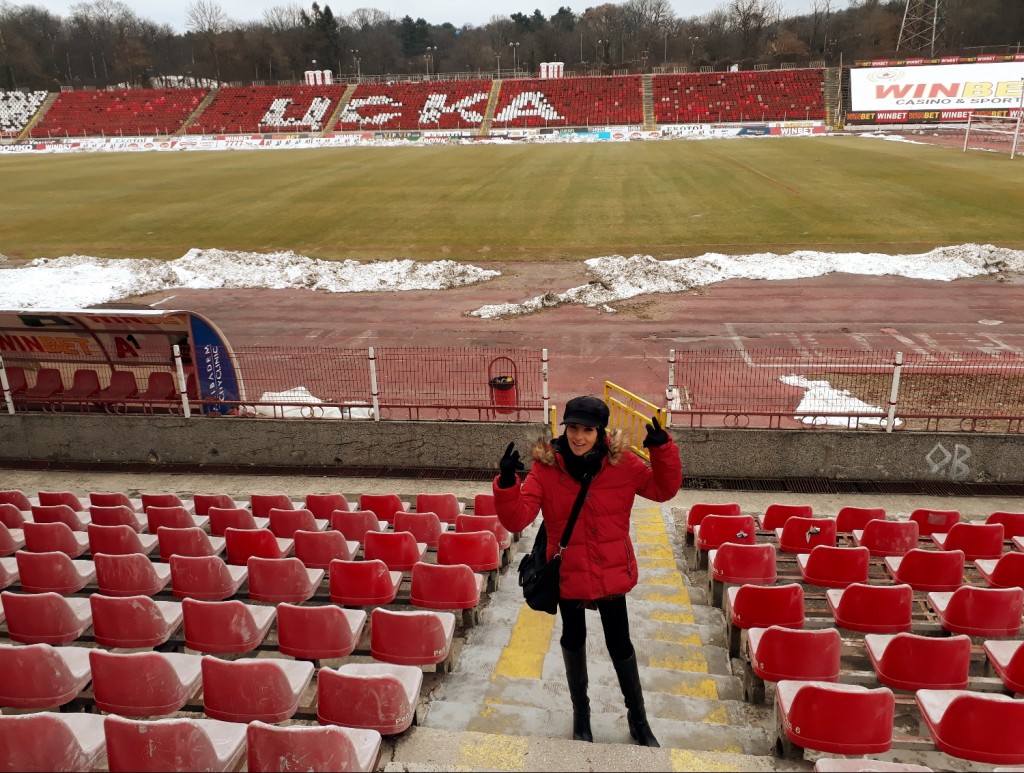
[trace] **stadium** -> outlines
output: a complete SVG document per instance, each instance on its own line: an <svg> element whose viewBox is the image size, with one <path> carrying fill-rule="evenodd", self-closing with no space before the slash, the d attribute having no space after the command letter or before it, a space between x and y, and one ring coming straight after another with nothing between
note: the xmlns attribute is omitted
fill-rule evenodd
<svg viewBox="0 0 1024 773"><path fill-rule="evenodd" d="M382 80L312 69L289 85L181 84L172 88L0 92L0 770L980 770L1024 764L1020 734L1024 605L1024 459L1019 442L1024 394L1020 134L1024 102L1024 54L921 55L835 66L729 67L576 75L546 61L539 72ZM629 594L634 641L657 750L631 741L622 694L599 635L590 635L593 745L572 738L557 618L527 608L513 568L531 548L538 524L512 534L498 520L491 486L504 448L558 433L565 399L584 392L601 396L638 454L651 416L667 427L683 454L683 487L665 504L636 500L631 518L640 582Z"/></svg>

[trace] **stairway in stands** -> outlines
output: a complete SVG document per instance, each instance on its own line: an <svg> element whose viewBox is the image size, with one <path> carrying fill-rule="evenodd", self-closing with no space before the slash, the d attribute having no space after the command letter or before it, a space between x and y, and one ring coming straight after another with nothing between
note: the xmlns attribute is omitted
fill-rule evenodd
<svg viewBox="0 0 1024 773"><path fill-rule="evenodd" d="M218 94L218 89L214 88L209 90L200 103L192 113L184 122L178 130L174 132L174 136L183 136L187 133L188 127L192 125L209 105L211 104Z"/></svg>
<svg viewBox="0 0 1024 773"><path fill-rule="evenodd" d="M654 108L653 83L653 74L644 74L642 77L643 101L643 127L645 131L653 131L656 127Z"/></svg>

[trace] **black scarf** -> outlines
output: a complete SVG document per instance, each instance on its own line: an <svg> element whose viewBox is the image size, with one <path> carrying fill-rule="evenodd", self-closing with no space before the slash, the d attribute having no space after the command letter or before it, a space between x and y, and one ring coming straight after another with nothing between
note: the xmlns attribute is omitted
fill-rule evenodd
<svg viewBox="0 0 1024 773"><path fill-rule="evenodd" d="M608 453L606 434L603 428L599 428L597 441L591 451L581 456L574 454L564 433L554 440L552 444L563 460L567 471L574 480L581 482L586 474L595 475L601 469L603 460Z"/></svg>

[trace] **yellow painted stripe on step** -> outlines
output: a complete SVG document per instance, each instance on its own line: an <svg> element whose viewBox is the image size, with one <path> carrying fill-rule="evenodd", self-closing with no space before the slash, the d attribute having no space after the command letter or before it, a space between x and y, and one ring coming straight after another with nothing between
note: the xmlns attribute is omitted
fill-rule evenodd
<svg viewBox="0 0 1024 773"><path fill-rule="evenodd" d="M509 642L502 651L494 670L494 675L515 678L541 678L544 658L549 649L556 616L533 610L523 604L511 633Z"/></svg>
<svg viewBox="0 0 1024 773"><path fill-rule="evenodd" d="M739 770L743 770L743 762L739 759L724 759L721 752L704 752L681 749L670 749L670 762L672 771L706 771L710 772Z"/></svg>
<svg viewBox="0 0 1024 773"><path fill-rule="evenodd" d="M716 700L720 698L715 680L710 678L696 679L680 679L676 685L667 689L660 690L673 695Z"/></svg>
<svg viewBox="0 0 1024 773"><path fill-rule="evenodd" d="M698 647L704 644L699 633L693 633L683 634L670 629L658 628L648 638L654 641L675 644Z"/></svg>
<svg viewBox="0 0 1024 773"><path fill-rule="evenodd" d="M725 725L731 724L726 708L723 706L714 709L707 714L701 721L708 724Z"/></svg>
<svg viewBox="0 0 1024 773"><path fill-rule="evenodd" d="M468 770L487 770L526 771L525 759L528 746L526 737L511 735L487 734L486 736L463 741L459 749L460 766Z"/></svg>
<svg viewBox="0 0 1024 773"><path fill-rule="evenodd" d="M675 560L671 558L648 558L638 557L638 564L641 568L653 570L677 570Z"/></svg>
<svg viewBox="0 0 1024 773"><path fill-rule="evenodd" d="M685 588L681 575L677 572L648 573L643 579L643 583L647 585L652 585L681 588Z"/></svg>
<svg viewBox="0 0 1024 773"><path fill-rule="evenodd" d="M673 558L673 554L671 548L667 545L650 545L642 544L637 547L637 555L643 558L653 558L660 559Z"/></svg>
<svg viewBox="0 0 1024 773"><path fill-rule="evenodd" d="M650 619L657 622L692 624L696 622L692 609L686 609L675 611L655 611L651 613Z"/></svg>
<svg viewBox="0 0 1024 773"><path fill-rule="evenodd" d="M670 548L670 543L668 535L663 530L660 534L655 532L645 533L637 533L634 540L637 545L649 545L660 546Z"/></svg>
<svg viewBox="0 0 1024 773"><path fill-rule="evenodd" d="M645 599L649 601L661 603L673 604L681 606L690 606L691 600L688 593L685 588L681 588L674 592L665 592L658 590L653 590L645 595Z"/></svg>
<svg viewBox="0 0 1024 773"><path fill-rule="evenodd" d="M659 519L654 519L649 522L635 522L634 525L635 532L638 534L664 534L665 532L664 523Z"/></svg>
<svg viewBox="0 0 1024 773"><path fill-rule="evenodd" d="M685 656L653 657L648 658L648 667L653 668L694 673L708 673L708 664L706 659L700 651Z"/></svg>

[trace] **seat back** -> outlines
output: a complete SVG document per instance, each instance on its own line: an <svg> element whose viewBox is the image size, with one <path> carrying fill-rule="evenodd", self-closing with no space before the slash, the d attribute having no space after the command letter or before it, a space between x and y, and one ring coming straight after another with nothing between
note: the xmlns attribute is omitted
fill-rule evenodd
<svg viewBox="0 0 1024 773"><path fill-rule="evenodd" d="M331 562L329 569L330 600L335 603L350 606L386 604L394 600L397 590L391 577L391 572L384 560L364 556L364 560L354 561L335 560Z"/></svg>
<svg viewBox="0 0 1024 773"><path fill-rule="evenodd" d="M1008 588L993 588L964 585L954 591L944 612L939 615L944 628L955 633L962 633L978 637L1017 637L1021 630L1024 607L1024 589L1018 587Z"/></svg>
<svg viewBox="0 0 1024 773"><path fill-rule="evenodd" d="M161 526L157 530L157 534L161 559L167 563L173 555L192 556L215 556L217 552L208 536L202 528L194 526L183 528L172 528Z"/></svg>
<svg viewBox="0 0 1024 773"><path fill-rule="evenodd" d="M363 494L359 496L358 510L369 510L375 513L379 520L393 523L395 513L406 509L404 503L397 494Z"/></svg>
<svg viewBox="0 0 1024 773"><path fill-rule="evenodd" d="M228 507L210 506L206 514L210 517L209 526L211 535L224 537L227 528L242 529L257 529L258 525L252 512L242 507Z"/></svg>
<svg viewBox="0 0 1024 773"><path fill-rule="evenodd" d="M138 396L138 384L134 374L130 371L116 371L111 374L110 379L109 386L99 392L96 396L100 401L112 402Z"/></svg>
<svg viewBox="0 0 1024 773"><path fill-rule="evenodd" d="M795 516L809 518L813 517L813 507L809 505L795 505L779 503L773 503L768 505L761 520L761 530L772 531L783 526L788 518Z"/></svg>
<svg viewBox="0 0 1024 773"><path fill-rule="evenodd" d="M409 571L416 562L420 560L421 556L415 537L410 532L379 532L369 531L365 534L363 546L364 560L380 559L391 569L397 571ZM441 554L439 546L438 555L439 563Z"/></svg>
<svg viewBox="0 0 1024 773"><path fill-rule="evenodd" d="M1024 536L1024 512L995 511L988 516L985 521L986 524L994 524L998 523L1004 525L1004 539L1008 540L1018 536Z"/></svg>
<svg viewBox="0 0 1024 773"><path fill-rule="evenodd" d="M78 511L65 504L53 504L51 505L33 505L31 509L33 520L37 523L63 523L74 531L85 531L85 522L77 515Z"/></svg>
<svg viewBox="0 0 1024 773"><path fill-rule="evenodd" d="M328 569L332 560L350 560L354 558L349 549L349 542L340 531L329 530L324 532L299 530L293 533L295 557L301 561L307 568Z"/></svg>
<svg viewBox="0 0 1024 773"><path fill-rule="evenodd" d="M161 591L167 582L160 579L152 563L148 557L140 553L122 554L95 553L92 558L95 566L97 586L101 594L112 596L130 596L139 595L152 596Z"/></svg>
<svg viewBox="0 0 1024 773"><path fill-rule="evenodd" d="M477 574L468 566L464 564L447 565L418 562L411 568L410 603L414 606L440 610L468 609L478 606L480 601L480 585Z"/></svg>
<svg viewBox="0 0 1024 773"><path fill-rule="evenodd" d="M971 561L981 559L998 558L1002 555L1004 535L1004 526L1000 522L991 524L959 522L951 527L942 546L943 550L960 549L964 551L966 560Z"/></svg>
<svg viewBox="0 0 1024 773"><path fill-rule="evenodd" d="M23 394L26 398L41 399L49 398L60 394L64 391L64 387L62 377L60 371L55 368L40 368L36 374L36 380L34 385L24 390Z"/></svg>
<svg viewBox="0 0 1024 773"><path fill-rule="evenodd" d="M841 668L842 637L837 629L804 630L777 626L751 629L748 633L750 661L755 673L764 680L776 682L784 680L817 680L833 682L838 681Z"/></svg>
<svg viewBox="0 0 1024 773"><path fill-rule="evenodd" d="M964 690L952 696L941 715L941 720L933 717L932 712L922 711L937 749L958 758L998 766L1021 765L1024 761L1024 734L1007 730L1011 728L1020 728L1024 722L1024 701L1014 700L1004 695L997 695ZM943 704L949 698L940 691L923 690L917 694L918 704L929 704L934 696Z"/></svg>
<svg viewBox="0 0 1024 773"><path fill-rule="evenodd" d="M382 607L375 607L370 614L370 647L372 657L378 661L403 665L426 665L440 663L446 659L450 650L454 628L454 617L451 613L428 610L404 611L395 611Z"/></svg>
<svg viewBox="0 0 1024 773"><path fill-rule="evenodd" d="M949 550L945 551L914 548L904 554L894 575L895 580L899 583L909 584L915 591L951 591L962 585L964 578L965 557L963 550Z"/></svg>
<svg viewBox="0 0 1024 773"><path fill-rule="evenodd" d="M344 495L340 493L327 493L325 494L307 494L305 498L305 508L311 511L315 518L323 520L330 520L332 513L336 510L346 511L351 510L350 504Z"/></svg>
<svg viewBox="0 0 1024 773"><path fill-rule="evenodd" d="M376 513L370 510L343 511L339 510L332 513L331 518L331 529L339 531L349 540L364 542L366 531L381 531L380 524L381 520Z"/></svg>
<svg viewBox="0 0 1024 773"><path fill-rule="evenodd" d="M839 547L824 545L817 545L807 555L806 563L802 570L804 581L817 586L837 588L845 587L853 583L867 583L870 569L870 553L868 547Z"/></svg>
<svg viewBox="0 0 1024 773"><path fill-rule="evenodd" d="M862 530L872 520L884 520L886 516L885 509L881 507L844 506L839 509L836 518L836 528L839 533L850 533L855 530Z"/></svg>
<svg viewBox="0 0 1024 773"><path fill-rule="evenodd" d="M320 668L317 677L317 705L318 721L323 725L334 725L375 730L384 735L398 734L408 728L414 721L422 677L420 669L396 670L388 664L356 663L343 665L340 669ZM411 697L405 680L415 692Z"/></svg>
<svg viewBox="0 0 1024 773"><path fill-rule="evenodd" d="M92 594L90 600L94 637L97 644L105 647L120 648L131 648L154 647L165 642L178 626L176 622L170 626L154 599L143 595L120 597Z"/></svg>
<svg viewBox="0 0 1024 773"><path fill-rule="evenodd" d="M65 644L78 638L91 622L88 614L81 616L77 615L69 600L57 593L19 594L3 590L0 594L9 638L14 641L27 644L42 643L54 645Z"/></svg>
<svg viewBox="0 0 1024 773"><path fill-rule="evenodd" d="M440 536L443 532L442 521L435 512L418 511L414 512L398 511L394 517L393 528L395 532L408 532L412 534L417 542L425 543L429 548L436 548Z"/></svg>
<svg viewBox="0 0 1024 773"><path fill-rule="evenodd" d="M196 515L209 515L209 511L211 507L216 507L224 509L234 509L236 505L232 497L226 494L207 494L197 493L193 495L194 510Z"/></svg>
<svg viewBox="0 0 1024 773"><path fill-rule="evenodd" d="M123 505L102 506L98 505L90 505L89 509L91 524L103 526L127 526L137 533L142 532L142 527L136 517L134 509Z"/></svg>
<svg viewBox="0 0 1024 773"><path fill-rule="evenodd" d="M499 569L501 560L499 546L494 533L490 531L478 531L474 532L447 532L440 535L437 548L437 564L466 564L475 572L486 572Z"/></svg>
<svg viewBox="0 0 1024 773"><path fill-rule="evenodd" d="M284 670L286 664L291 665L290 661L267 658L244 658L232 661L211 657L204 657L202 661L202 672L204 713L211 718L231 722L249 722L255 720L274 723L288 720L297 710L300 695L295 694ZM308 663L309 677L312 677L313 665Z"/></svg>
<svg viewBox="0 0 1024 773"><path fill-rule="evenodd" d="M261 643L266 633L266 629L257 624L250 607L239 600L208 601L185 597L182 602L185 641L188 648L210 654L241 653L250 652Z"/></svg>
<svg viewBox="0 0 1024 773"><path fill-rule="evenodd" d="M94 554L99 553L116 554L145 553L144 548L136 532L130 526L122 525L101 525L90 523L87 528L90 550Z"/></svg>
<svg viewBox="0 0 1024 773"><path fill-rule="evenodd" d="M81 512L85 511L85 507L77 496L73 492L67 491L38 491L37 494L39 505L49 507L60 505L65 505L75 512Z"/></svg>
<svg viewBox="0 0 1024 773"><path fill-rule="evenodd" d="M756 528L753 516L749 515L731 515L709 514L703 518L695 532L696 536L696 545L701 550L709 550L717 548L728 542L733 542L751 545L756 542Z"/></svg>
<svg viewBox="0 0 1024 773"><path fill-rule="evenodd" d="M840 599L833 611L837 625L849 630L876 633L897 633L911 630L912 621L913 589L907 584L887 586L853 583L841 591L835 591L842 594Z"/></svg>
<svg viewBox="0 0 1024 773"><path fill-rule="evenodd" d="M14 489L8 489L4 490L0 490L0 504L9 504L15 506L18 510L28 512L31 510L31 503L28 497L23 491Z"/></svg>
<svg viewBox="0 0 1024 773"><path fill-rule="evenodd" d="M188 718L152 720L137 720L109 714L104 719L108 765L111 773L128 773L132 771L144 771L199 770L218 771L227 769L218 757L210 738L202 728L199 720Z"/></svg>
<svg viewBox="0 0 1024 773"><path fill-rule="evenodd" d="M18 551L16 557L22 591L30 593L56 592L64 595L74 593L84 588L90 578L83 578L76 569L75 563L68 555L60 551L40 552Z"/></svg>
<svg viewBox="0 0 1024 773"><path fill-rule="evenodd" d="M63 397L69 400L79 400L88 398L100 391L99 379L97 373L91 369L77 369L74 371L72 383L69 389L64 392Z"/></svg>
<svg viewBox="0 0 1024 773"><path fill-rule="evenodd" d="M910 520L919 524L919 536L925 537L935 533L947 533L954 524L960 522L961 515L958 510L941 510L925 508L916 508L910 514Z"/></svg>
<svg viewBox="0 0 1024 773"><path fill-rule="evenodd" d="M457 517L461 514L462 510L459 500L454 493L420 493L416 495L415 506L416 512L431 512L436 513L440 520L447 523L455 524Z"/></svg>
<svg viewBox="0 0 1024 773"><path fill-rule="evenodd" d="M796 516L788 519L782 528L779 537L779 547L783 552L796 553L809 553L816 545L824 545L835 546L837 538L837 523L835 519L827 518L807 518Z"/></svg>
<svg viewBox="0 0 1024 773"><path fill-rule="evenodd" d="M178 597L213 601L227 599L237 591L239 583L233 579L225 562L218 556L192 556L177 554L170 556L171 581L173 594Z"/></svg>
<svg viewBox="0 0 1024 773"><path fill-rule="evenodd" d="M304 564L297 558L267 558L252 556L247 559L248 581L248 597L253 600L275 604L284 601L299 603L308 600L315 593L318 583L312 581Z"/></svg>
<svg viewBox="0 0 1024 773"><path fill-rule="evenodd" d="M877 636L879 640L888 639L876 660L874 649L874 639L870 639L872 645L869 650L879 682L895 689L907 690L930 689L964 689L968 686L971 655L971 641L968 635L945 637L919 635L908 632L902 632L890 637Z"/></svg>
<svg viewBox="0 0 1024 773"><path fill-rule="evenodd" d="M250 497L250 503L253 517L268 518L272 509L286 510L290 510L294 509L294 504L288 496L284 494L252 494Z"/></svg>
<svg viewBox="0 0 1024 773"><path fill-rule="evenodd" d="M686 525L688 533L693 533L694 527L701 524L705 517L712 514L721 515L741 515L741 509L739 503L695 503L691 505L687 513Z"/></svg>
<svg viewBox="0 0 1024 773"><path fill-rule="evenodd" d="M473 514L478 515L496 515L497 513L493 494L487 493L483 493L474 495Z"/></svg>
<svg viewBox="0 0 1024 773"><path fill-rule="evenodd" d="M366 619L366 613L362 610L346 610L332 604L317 606L302 606L285 602L277 605L278 651L298 659L316 660L348 657L358 644Z"/></svg>
<svg viewBox="0 0 1024 773"><path fill-rule="evenodd" d="M34 552L47 552L58 550L65 553L71 557L76 557L85 552L85 547L77 541L71 528L62 522L50 523L39 523L26 521L23 526L25 542L25 549Z"/></svg>
<svg viewBox="0 0 1024 773"><path fill-rule="evenodd" d="M62 705L73 700L89 677L76 676L58 650L49 644L37 643L22 646L0 645L0 671L4 676L0 686L0 706L19 709L40 708Z"/></svg>
<svg viewBox="0 0 1024 773"><path fill-rule="evenodd" d="M134 512L136 509L134 504L128 496L122 492L89 492L89 498L90 506L103 507L110 507L123 506Z"/></svg>
<svg viewBox="0 0 1024 773"><path fill-rule="evenodd" d="M309 509L293 509L271 508L268 510L269 528L277 538L293 538L295 532L301 530L313 532L318 530L315 517Z"/></svg>
<svg viewBox="0 0 1024 773"><path fill-rule="evenodd" d="M481 531L485 530L493 532L498 542L499 549L504 550L510 547L512 542L512 535L500 522L497 515L460 514L455 520L455 532Z"/></svg>
<svg viewBox="0 0 1024 773"><path fill-rule="evenodd" d="M782 585L744 585L730 589L728 596L730 603L730 622L740 628L765 627L776 625L793 628L802 628L804 621L804 595L802 586L796 582Z"/></svg>
<svg viewBox="0 0 1024 773"><path fill-rule="evenodd" d="M17 366L8 366L3 367L7 377L8 387L12 395L17 395L27 388L27 380L24 368Z"/></svg>
<svg viewBox="0 0 1024 773"><path fill-rule="evenodd" d="M35 712L26 714L0 717L0 749L4 750L0 762L0 769L6 772L25 771L89 771L103 750L101 717L83 714L62 714L54 712Z"/></svg>
<svg viewBox="0 0 1024 773"><path fill-rule="evenodd" d="M1009 552L1002 555L997 561L988 580L992 587L1003 588L1024 588L1024 553L1016 552Z"/></svg>
<svg viewBox="0 0 1024 773"><path fill-rule="evenodd" d="M788 709L782 712L785 733L802 747L833 754L862 755L882 753L892 747L895 712L895 697L891 690L883 687L870 689L855 685L812 682L782 683L777 694L780 705L788 702Z"/></svg>
<svg viewBox="0 0 1024 773"><path fill-rule="evenodd" d="M166 656L158 652L116 653L93 647L89 652L93 690L96 706L101 711L131 717L145 717L169 714L180 710L190 697L187 685L183 685L180 676Z"/></svg>
<svg viewBox="0 0 1024 773"><path fill-rule="evenodd" d="M0 523L8 528L21 528L25 521L24 511L20 510L16 505L9 503L0 503Z"/></svg>
<svg viewBox="0 0 1024 773"><path fill-rule="evenodd" d="M147 379L147 385L144 393L139 396L140 400L158 402L167 402L175 399L177 395L177 391L172 374L165 371L156 371L150 373Z"/></svg>
<svg viewBox="0 0 1024 773"><path fill-rule="evenodd" d="M727 542L716 549L714 561L709 566L713 578L718 582L734 584L747 584L768 585L775 584L777 577L777 556L775 546L769 543L755 544L746 544Z"/></svg>
<svg viewBox="0 0 1024 773"><path fill-rule="evenodd" d="M0 520L0 556L9 556L13 554L24 546L24 540L15 538L8 527Z"/></svg>
<svg viewBox="0 0 1024 773"><path fill-rule="evenodd" d="M156 535L159 528L163 527L176 528L190 528L195 526L195 522L184 506L180 505L151 505L146 508L146 514L149 533Z"/></svg>
<svg viewBox="0 0 1024 773"><path fill-rule="evenodd" d="M140 496L143 512L147 512L150 507L166 508L179 507L184 507L184 503L179 496L173 493L141 493Z"/></svg>
<svg viewBox="0 0 1024 773"><path fill-rule="evenodd" d="M873 519L866 524L858 540L859 544L867 548L873 556L892 556L903 555L918 546L919 526L916 521L891 521L879 519Z"/></svg>
<svg viewBox="0 0 1024 773"><path fill-rule="evenodd" d="M226 559L229 564L245 566L249 558L255 556L266 558L284 558L283 552L274 534L268 529L239 529L228 527L224 535L226 542Z"/></svg>
<svg viewBox="0 0 1024 773"><path fill-rule="evenodd" d="M277 771L305 770L312 771L347 771L366 770L367 758L375 771L379 757L380 735L369 736L369 732L335 726L277 726L255 721L247 725L247 770L251 773L273 773Z"/></svg>

